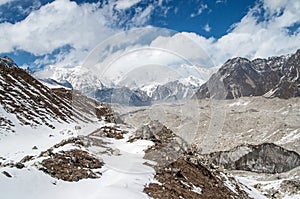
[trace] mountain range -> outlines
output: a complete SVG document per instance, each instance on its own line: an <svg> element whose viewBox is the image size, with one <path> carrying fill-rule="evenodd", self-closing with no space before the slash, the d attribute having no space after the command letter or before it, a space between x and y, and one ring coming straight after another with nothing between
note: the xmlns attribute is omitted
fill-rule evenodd
<svg viewBox="0 0 300 199"><path fill-rule="evenodd" d="M258 96L287 98L300 96L299 79L299 59L300 49L294 54L277 57L270 57L266 59L260 58L251 61L245 58L238 57L229 60L220 67L219 70L208 78L213 70L202 70L200 74L208 80L205 84L205 79L200 79L191 75L188 77L165 83L155 82L151 84L136 86L133 88L125 86L107 86L102 83L101 79L79 67L69 70L68 68L62 69L46 68L45 71L36 73L36 77L41 77L43 82L47 82L53 85L59 85L78 90L87 95L98 99L99 101L117 103L125 105L138 106L149 105L153 102L158 101L174 101L188 99L193 97L200 99L212 97L223 99L232 99L247 96ZM51 71L50 79L41 74L48 70ZM123 97L117 97L119 92L124 92Z"/></svg>
<svg viewBox="0 0 300 199"><path fill-rule="evenodd" d="M300 163L299 146L299 85L300 49L295 54L265 59L250 60L243 58L234 58L229 60L205 83L200 79L190 76L186 78L161 84L144 85L139 88L117 87L107 87L97 78L84 71L71 70L70 74L57 74L58 79L49 78L37 79L26 71L20 68L8 57L0 58L0 190L4 198L37 198L41 196L45 198L55 198L69 197L76 198L89 197L115 198L121 196L125 198L243 198L300 198L299 167ZM206 128L214 124L214 106L208 98L222 100L229 102L223 108L228 115L223 127L223 133L214 137L215 143L211 143L205 154L202 145L195 145L200 138L205 143ZM121 109L126 112L118 115L108 103L117 103L130 106ZM191 109L185 110L182 106L172 102L186 99ZM162 121L150 120L156 110L162 119L165 114L168 118ZM187 142L187 136L194 136L193 130L198 137ZM78 74L88 77L86 81L82 81ZM198 99L198 106L193 107L195 99ZM179 131L184 127L188 127L188 131ZM201 113L200 118L193 114L197 112ZM163 102L157 110L152 105L159 106ZM176 114L171 114L170 109ZM195 119L196 125L192 125Z"/></svg>
<svg viewBox="0 0 300 199"><path fill-rule="evenodd" d="M195 97L199 99L208 98L210 97L222 99L232 99L247 96L256 96L277 97L287 99L293 97L300 97L300 49L296 53L287 56L271 57L267 59L256 59L251 61L245 58L234 58L229 60L214 74L210 78L205 84L201 85L200 89L196 92Z"/></svg>

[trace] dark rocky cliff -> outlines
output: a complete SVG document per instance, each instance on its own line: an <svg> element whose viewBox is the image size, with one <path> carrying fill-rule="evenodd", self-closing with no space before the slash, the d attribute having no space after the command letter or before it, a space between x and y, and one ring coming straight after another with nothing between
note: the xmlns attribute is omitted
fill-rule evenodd
<svg viewBox="0 0 300 199"><path fill-rule="evenodd" d="M300 80L299 76L300 66L300 49L296 53L289 56L272 57L267 59L256 59L251 61L245 58L234 58L229 60L204 84L200 88L196 93L194 97L201 99L205 98L228 99L238 98L244 96L260 96L285 98L296 97L300 97Z"/></svg>

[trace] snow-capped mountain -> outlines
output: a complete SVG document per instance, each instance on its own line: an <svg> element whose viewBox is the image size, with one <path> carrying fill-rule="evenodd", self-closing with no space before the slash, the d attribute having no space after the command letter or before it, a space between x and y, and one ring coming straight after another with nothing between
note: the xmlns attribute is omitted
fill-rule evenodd
<svg viewBox="0 0 300 199"><path fill-rule="evenodd" d="M66 85L66 83L70 83L73 88L91 97L93 97L103 102L110 102L114 97L114 103L129 104L124 101L129 101L122 98L117 98L109 95L113 93L120 93L120 91L124 91L123 96L128 96L130 92L132 96L130 100L137 100L136 102L132 101L131 105L145 104L149 104L148 101L171 100L176 100L189 99L195 92L210 76L215 69L209 69L186 65L182 65L177 67L176 68L176 74L179 78L175 80L168 80L170 77L167 72L157 74L152 67L148 68L149 71L137 70L126 76L122 73L110 74L114 79L107 80L105 76L96 73L87 68L79 66L75 67L59 67L49 66L41 71L35 73L36 77L49 84L49 80L56 85ZM101 82L111 82L105 85ZM136 97L135 94L145 97ZM144 94L143 92L146 92L148 99ZM151 81L145 84L144 81ZM98 96L100 92L102 96ZM162 70L160 67L158 71Z"/></svg>
<svg viewBox="0 0 300 199"><path fill-rule="evenodd" d="M264 95L267 97L279 97L281 98L300 97L300 80L299 76L300 66L300 49L296 53L291 55L278 57L271 57L267 59L256 59L252 61L245 58L234 58L229 60L209 79L207 83L203 84L197 92L196 95L197 98L216 97L222 99L230 99L245 96L259 96Z"/></svg>
<svg viewBox="0 0 300 199"><path fill-rule="evenodd" d="M168 82L168 83L160 85L148 85L142 88L141 89L145 91L151 98L154 101L173 101L185 99L189 99L195 92L195 89L190 85L186 85L182 83L177 80L177 81Z"/></svg>
<svg viewBox="0 0 300 199"><path fill-rule="evenodd" d="M97 75L98 74L94 73L87 68L79 66L71 67L58 67L51 65L42 70L34 73L34 75L37 79L41 79L43 81L47 83L47 80L51 79L58 82L59 84L63 84L67 82L71 84L68 86L72 86L75 90L77 90L87 95L92 96L94 91L97 89L100 89L104 87L103 83L101 81Z"/></svg>
<svg viewBox="0 0 300 199"><path fill-rule="evenodd" d="M204 80L197 78L193 76L187 76L189 77L178 79L180 80L171 81L164 84L161 84L157 83L145 85L141 87L140 86L140 90L145 91L150 98L154 101L173 101L187 99L191 98L195 93L200 86L204 83Z"/></svg>

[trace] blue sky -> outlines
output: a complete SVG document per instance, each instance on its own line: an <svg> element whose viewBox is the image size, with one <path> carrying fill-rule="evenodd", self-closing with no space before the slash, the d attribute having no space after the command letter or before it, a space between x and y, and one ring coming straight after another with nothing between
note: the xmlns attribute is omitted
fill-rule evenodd
<svg viewBox="0 0 300 199"><path fill-rule="evenodd" d="M52 64L79 65L89 51L107 38L124 30L129 30L139 27L157 27L170 29L182 33L187 33L201 45L218 65L235 56L244 56L249 58L264 57L294 52L299 47L300 41L300 11L299 1L287 0L274 1L270 0L215 0L104 0L100 1L92 0L0 0L0 56L7 55L11 57L21 66L28 66L33 69L40 68Z"/></svg>

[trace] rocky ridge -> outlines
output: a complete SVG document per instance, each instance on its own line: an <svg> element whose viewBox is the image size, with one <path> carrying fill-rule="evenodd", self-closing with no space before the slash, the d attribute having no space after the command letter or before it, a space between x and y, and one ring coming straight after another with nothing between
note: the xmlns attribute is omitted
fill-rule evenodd
<svg viewBox="0 0 300 199"><path fill-rule="evenodd" d="M144 188L144 192L153 198L172 198L176 199L185 198L197 199L206 198L241 198L246 199L250 198L247 194L234 179L230 179L223 173L215 169L203 164L203 158L196 153L197 150L190 146L181 138L173 133L174 132L158 121L151 121L151 122L138 128L134 134L129 138L128 142L134 142L138 140L149 140L155 143L147 148L145 152L144 158L155 163L156 164L151 164L147 163L155 168L156 173L154 177L157 182L150 183ZM230 189L226 183L232 184Z"/></svg>
<svg viewBox="0 0 300 199"><path fill-rule="evenodd" d="M296 53L288 56L272 57L265 59L256 59L251 61L245 58L238 57L229 60L204 84L200 88L196 93L194 97L200 99L206 98L227 99L231 99L248 96L260 96L264 95L271 98L276 97L287 99L288 98L300 96L300 72L300 49Z"/></svg>
<svg viewBox="0 0 300 199"><path fill-rule="evenodd" d="M8 57L5 57L0 59L0 104L7 113L15 115L21 125L30 126L34 126L45 125L51 128L55 128L54 122L62 123L65 122L69 123L78 121L87 122L93 121L93 118L104 119L108 119L108 115L95 114L101 112L98 108L107 109L112 119L113 115L108 105L106 105L83 95L80 92L73 90L61 88L50 89L34 78L24 70L20 68ZM13 131L15 124L3 115L0 112L0 128Z"/></svg>

